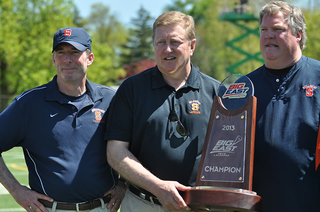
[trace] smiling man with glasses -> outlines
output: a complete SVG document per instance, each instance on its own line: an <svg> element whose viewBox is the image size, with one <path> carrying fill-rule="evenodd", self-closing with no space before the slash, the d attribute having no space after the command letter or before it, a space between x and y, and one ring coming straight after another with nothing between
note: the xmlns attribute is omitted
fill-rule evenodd
<svg viewBox="0 0 320 212"><path fill-rule="evenodd" d="M193 18L180 12L172 11L163 14L156 19L153 28L153 42L156 66L141 73L125 80L119 88L110 107L110 116L108 120L106 138L108 142L107 148L108 160L112 167L121 174L121 176L130 182L129 189L121 207L121 211L137 211L141 212L190 210L178 192L190 189L195 183L213 100L220 83L215 79L203 74L192 65L191 60L196 44Z"/></svg>

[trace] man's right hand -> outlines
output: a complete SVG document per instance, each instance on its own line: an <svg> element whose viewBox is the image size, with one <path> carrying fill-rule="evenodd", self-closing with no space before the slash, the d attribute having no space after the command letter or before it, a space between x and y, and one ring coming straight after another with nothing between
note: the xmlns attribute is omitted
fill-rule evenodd
<svg viewBox="0 0 320 212"><path fill-rule="evenodd" d="M155 194L156 196L159 200L163 207L164 207L171 210L180 211L187 211L191 210L187 205L179 193L179 191L184 191L189 190L192 188L183 185L175 181L162 181L158 188L156 190Z"/></svg>
<svg viewBox="0 0 320 212"><path fill-rule="evenodd" d="M18 204L22 206L26 211L31 212L35 212L33 211L40 212L48 212L46 208L37 200L39 199L43 199L51 202L54 200L53 199L47 196L36 192L30 189L25 186L20 185L19 188L11 192L11 194Z"/></svg>
<svg viewBox="0 0 320 212"><path fill-rule="evenodd" d="M4 161L0 154L0 182L8 191L11 194L18 204L22 206L26 211L31 212L48 212L44 206L37 200L39 199L43 199L49 201L53 201L53 199L45 195L37 193L38 192L33 191L25 186L22 186L16 179L9 170L4 162Z"/></svg>

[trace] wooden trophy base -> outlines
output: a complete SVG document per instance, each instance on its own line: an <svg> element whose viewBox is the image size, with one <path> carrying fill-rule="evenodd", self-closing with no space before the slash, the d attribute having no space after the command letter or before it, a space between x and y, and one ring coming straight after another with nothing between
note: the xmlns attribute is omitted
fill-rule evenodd
<svg viewBox="0 0 320 212"><path fill-rule="evenodd" d="M237 189L221 187L205 186L197 186L183 193L183 198L188 206L194 211L202 212L204 211L227 212L242 212L257 211L261 211L261 197L255 194L255 192L243 189Z"/></svg>

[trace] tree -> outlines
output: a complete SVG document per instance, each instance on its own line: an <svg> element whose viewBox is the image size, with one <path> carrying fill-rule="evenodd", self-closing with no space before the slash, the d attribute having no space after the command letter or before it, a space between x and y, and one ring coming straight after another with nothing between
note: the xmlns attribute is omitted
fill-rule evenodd
<svg viewBox="0 0 320 212"><path fill-rule="evenodd" d="M123 45L123 51L121 55L122 60L121 60L123 65L128 64L132 62L137 62L146 59L153 59L154 57L153 53L152 36L151 38L152 32L152 23L153 19L145 9L141 7L138 12L138 17L131 20L133 27L129 29L129 36L126 45Z"/></svg>
<svg viewBox="0 0 320 212"><path fill-rule="evenodd" d="M95 55L95 61L88 71L88 78L94 82L107 85L113 85L120 75L125 73L124 69L119 67L119 46L126 42L126 29L113 17L110 23L104 24L108 19L104 16L106 11L102 4L93 6L92 19L82 19L79 14L72 0L0 0L0 28L1 32L0 41L0 105L0 110L2 110L9 104L9 98L5 99L1 97L13 97L22 92L50 81L56 73L52 60L52 41L54 33L60 28L64 28L70 26L82 26L86 28L90 22L92 25L93 31L89 33L93 39L92 48Z"/></svg>
<svg viewBox="0 0 320 212"><path fill-rule="evenodd" d="M120 50L120 46L125 44L127 37L127 33L125 27L117 20L116 16L110 14L110 9L106 6L100 3L92 5L90 14L88 19L86 19L86 24L85 26L89 31L93 41L92 44L92 50L95 56L95 60L88 71L88 77L90 80L100 84L102 84L110 86L116 84L120 76L125 74L125 70L121 67L119 54Z"/></svg>
<svg viewBox="0 0 320 212"><path fill-rule="evenodd" d="M93 63L88 70L88 79L96 83L105 85L110 86L117 84L118 80L119 80L120 76L124 75L125 72L123 68L118 66L116 61L118 57L113 49L105 43L101 43L93 42L92 45L92 50L95 56L94 62ZM95 35L91 36L93 40L95 39Z"/></svg>
<svg viewBox="0 0 320 212"><path fill-rule="evenodd" d="M192 61L195 66L200 68L201 71L221 81L231 74L227 72L227 68L238 61L244 59L244 56L236 52L232 49L226 46L226 43L238 36L241 36L242 31L237 27L228 22L219 20L220 15L224 12L233 11L236 1L204 0L175 0L174 5L167 7L173 10L178 10L194 17L196 25L196 36L197 40L195 52L192 58ZM256 36L250 36L245 39L235 44L238 48L242 48L246 51L251 52L259 52L259 38ZM239 73L245 74L257 68L262 62L250 61L243 64L235 70ZM242 24L246 24L248 28L255 29L258 25L258 21L249 23L242 22Z"/></svg>
<svg viewBox="0 0 320 212"><path fill-rule="evenodd" d="M136 62L132 62L124 66L125 72L126 70L126 74L125 76L121 76L121 79L124 79L128 77L132 76L150 68L154 67L156 64L155 60L144 59L144 60Z"/></svg>
<svg viewBox="0 0 320 212"><path fill-rule="evenodd" d="M49 81L55 73L55 69L52 62L51 55L53 34L60 28L67 26L72 25L72 19L73 13L71 11L74 6L72 0L2 0L0 3L0 29L1 33L0 40L0 93L3 95L16 95L16 94ZM2 103L1 110L8 104L8 100L4 100L0 102Z"/></svg>
<svg viewBox="0 0 320 212"><path fill-rule="evenodd" d="M80 13L77 7L75 5L74 7L74 11L73 22L75 25L75 26L79 27L83 27L86 23L86 21L82 16L81 18Z"/></svg>
<svg viewBox="0 0 320 212"><path fill-rule="evenodd" d="M126 42L127 36L127 32L125 28L118 20L116 16L110 13L110 9L106 6L101 3L97 3L92 5L89 17L86 19L86 23L85 27L87 28L90 33L95 35L95 42L102 44L108 44L112 49L116 51L119 46Z"/></svg>
<svg viewBox="0 0 320 212"><path fill-rule="evenodd" d="M316 9L311 12L312 11L305 10L303 11L306 21L307 30L306 30L308 38L306 43L306 47L307 46L305 50L303 50L303 54L308 57L315 59L320 60L320 46L319 39L320 41L320 36L318 32L318 27L320 24L320 9Z"/></svg>
<svg viewBox="0 0 320 212"><path fill-rule="evenodd" d="M203 22L208 9L209 9L209 5L211 0L174 0L172 5L169 5L165 7L165 10L168 11L172 11L177 10L184 13L189 15L193 17L194 20L196 25L199 23Z"/></svg>

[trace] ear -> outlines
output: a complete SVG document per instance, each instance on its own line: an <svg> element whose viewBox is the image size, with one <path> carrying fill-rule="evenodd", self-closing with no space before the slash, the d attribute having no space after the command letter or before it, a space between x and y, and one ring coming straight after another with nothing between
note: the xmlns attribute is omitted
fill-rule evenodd
<svg viewBox="0 0 320 212"><path fill-rule="evenodd" d="M302 37L302 33L300 30L296 35L296 41L299 42L300 42Z"/></svg>
<svg viewBox="0 0 320 212"><path fill-rule="evenodd" d="M93 63L94 59L94 54L92 53L88 56L87 61L87 66L89 66Z"/></svg>
<svg viewBox="0 0 320 212"><path fill-rule="evenodd" d="M196 43L196 39L193 39L191 42L190 56L192 56L194 51L195 51Z"/></svg>
<svg viewBox="0 0 320 212"><path fill-rule="evenodd" d="M54 66L56 66L55 63L54 52L52 55L52 59Z"/></svg>

